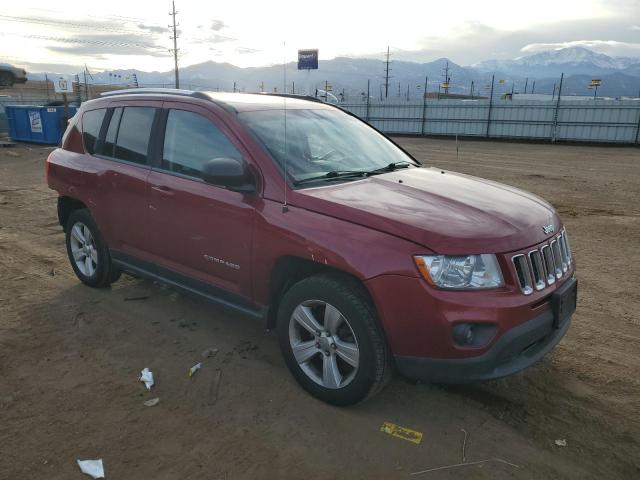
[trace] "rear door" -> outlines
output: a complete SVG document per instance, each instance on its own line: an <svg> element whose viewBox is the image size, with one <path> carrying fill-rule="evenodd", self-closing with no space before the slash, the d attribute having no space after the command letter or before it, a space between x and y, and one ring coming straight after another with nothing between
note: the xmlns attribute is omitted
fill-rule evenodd
<svg viewBox="0 0 640 480"><path fill-rule="evenodd" d="M150 170L150 156L154 129L162 102L154 101L139 101L123 103L115 102L111 104L106 116L101 138L96 142L94 155L101 160L96 183L99 215L99 226L111 249L134 256L143 257L148 256L147 211L147 180Z"/></svg>
<svg viewBox="0 0 640 480"><path fill-rule="evenodd" d="M205 162L213 158L226 157L246 163L247 153L213 112L198 106L176 102L165 102L163 116L165 128L158 159L149 176L149 214L148 218L152 252L157 258L157 262L170 270L238 295L245 299L250 297L250 263L254 215L259 196L255 194L244 194L206 183L201 179L201 169Z"/></svg>

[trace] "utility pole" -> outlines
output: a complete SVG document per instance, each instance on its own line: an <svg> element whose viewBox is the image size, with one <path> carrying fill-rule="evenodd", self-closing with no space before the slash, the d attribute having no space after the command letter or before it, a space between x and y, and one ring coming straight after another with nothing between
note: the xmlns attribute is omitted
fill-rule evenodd
<svg viewBox="0 0 640 480"><path fill-rule="evenodd" d="M552 97L552 101L555 98L556 84L557 83L554 83L553 88Z"/></svg>
<svg viewBox="0 0 640 480"><path fill-rule="evenodd" d="M81 93L82 92L80 82L79 76L77 73L75 76L75 83L77 87L77 90L76 101L79 107L82 102Z"/></svg>
<svg viewBox="0 0 640 480"><path fill-rule="evenodd" d="M410 97L410 87L408 83L407 85L407 102L409 101Z"/></svg>
<svg viewBox="0 0 640 480"><path fill-rule="evenodd" d="M175 80L175 88L178 89L179 87L178 55L177 40L178 35L177 30L176 17L177 13L175 9L175 1L172 1L172 10L169 14L172 18L172 27L170 24L169 26L173 31L173 35L170 37L173 41L174 46L173 50L174 58Z"/></svg>
<svg viewBox="0 0 640 480"><path fill-rule="evenodd" d="M528 83L528 78L527 76L525 83L524 91L525 95L527 93Z"/></svg>
<svg viewBox="0 0 640 480"><path fill-rule="evenodd" d="M447 60L444 70L444 82L442 86L444 90L446 96L449 92L450 82L449 69L450 71L449 65Z"/></svg>
<svg viewBox="0 0 640 480"><path fill-rule="evenodd" d="M534 94L535 92L535 81L534 79L532 86L531 94Z"/></svg>
<svg viewBox="0 0 640 480"><path fill-rule="evenodd" d="M472 79L470 89L470 94L472 100L474 97L474 82Z"/></svg>
<svg viewBox="0 0 640 480"><path fill-rule="evenodd" d="M389 97L388 96L389 78L390 78L389 74L391 70L389 66L390 62L390 53L389 46L388 46L386 54L385 75L385 81L384 85L385 89L385 98Z"/></svg>
<svg viewBox="0 0 640 480"><path fill-rule="evenodd" d="M399 81L398 83L398 98L402 97L401 96L401 85Z"/></svg>

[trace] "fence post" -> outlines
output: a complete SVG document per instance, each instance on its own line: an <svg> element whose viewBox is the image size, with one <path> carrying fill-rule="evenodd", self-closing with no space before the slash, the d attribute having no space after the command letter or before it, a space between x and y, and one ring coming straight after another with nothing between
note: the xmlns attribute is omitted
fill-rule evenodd
<svg viewBox="0 0 640 480"><path fill-rule="evenodd" d="M638 110L638 120L636 130L635 142L636 146L639 142L640 132L640 107Z"/></svg>
<svg viewBox="0 0 640 480"><path fill-rule="evenodd" d="M558 90L558 94L557 98L556 105L554 112L551 142L555 143L557 139L557 129L559 110L563 80L563 74L562 72Z"/></svg>
<svg viewBox="0 0 640 480"><path fill-rule="evenodd" d="M46 90L47 102L51 101L50 100L49 93L49 83L48 85L49 80L47 75L45 72L45 86Z"/></svg>
<svg viewBox="0 0 640 480"><path fill-rule="evenodd" d="M427 87L428 81L428 76L425 77L425 82L423 92L423 101L422 116L421 131L421 135L424 136L425 134L426 112Z"/></svg>
<svg viewBox="0 0 640 480"><path fill-rule="evenodd" d="M492 103L494 88L494 83L495 75L492 75L492 80L490 93L489 104L487 119L486 132L485 136L488 138L489 136L490 123L491 119Z"/></svg>
<svg viewBox="0 0 640 480"><path fill-rule="evenodd" d="M367 97L366 110L366 114L365 119L368 124L369 122L369 115L370 95L370 80L368 80L367 83Z"/></svg>

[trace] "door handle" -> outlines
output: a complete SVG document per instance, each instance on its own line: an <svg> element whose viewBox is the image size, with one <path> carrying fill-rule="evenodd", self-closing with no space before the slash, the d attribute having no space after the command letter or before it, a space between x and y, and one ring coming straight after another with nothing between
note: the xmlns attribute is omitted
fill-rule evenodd
<svg viewBox="0 0 640 480"><path fill-rule="evenodd" d="M173 190L166 186L158 185L153 185L151 188L161 194L166 195L174 195L174 194Z"/></svg>

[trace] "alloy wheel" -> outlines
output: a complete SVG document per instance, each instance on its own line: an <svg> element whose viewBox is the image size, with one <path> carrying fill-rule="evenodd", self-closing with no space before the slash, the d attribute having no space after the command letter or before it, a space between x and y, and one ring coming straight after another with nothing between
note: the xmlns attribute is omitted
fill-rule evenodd
<svg viewBox="0 0 640 480"><path fill-rule="evenodd" d="M298 305L294 310L289 321L289 341L295 359L302 371L314 382L328 389L337 389L345 387L354 379L359 367L359 349L355 335L348 321L337 308L330 304L319 300L308 300Z"/></svg>
<svg viewBox="0 0 640 480"><path fill-rule="evenodd" d="M98 253L96 247L95 240L89 228L81 222L77 222L72 226L70 237L71 252L76 265L79 271L87 277L91 277L95 274L98 264Z"/></svg>

